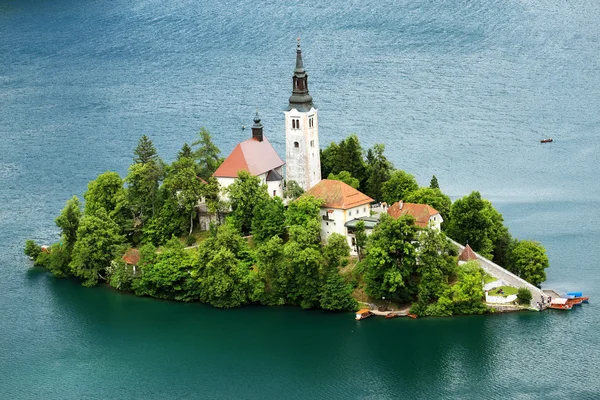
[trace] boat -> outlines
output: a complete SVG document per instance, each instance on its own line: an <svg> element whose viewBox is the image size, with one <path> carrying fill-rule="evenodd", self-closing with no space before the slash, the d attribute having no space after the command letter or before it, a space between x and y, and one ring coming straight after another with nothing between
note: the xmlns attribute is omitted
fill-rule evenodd
<svg viewBox="0 0 600 400"><path fill-rule="evenodd" d="M356 312L355 320L361 320L369 317L373 315L373 313L368 309L362 309Z"/></svg>
<svg viewBox="0 0 600 400"><path fill-rule="evenodd" d="M419 316L415 314L407 314L408 317L415 319Z"/></svg>
<svg viewBox="0 0 600 400"><path fill-rule="evenodd" d="M579 305L583 303L588 303L589 297L585 296L584 297L582 292L568 292L567 295L568 303L570 303L574 305Z"/></svg>
<svg viewBox="0 0 600 400"><path fill-rule="evenodd" d="M553 139L551 138L548 138L540 140L541 143L548 143L553 142Z"/></svg>
<svg viewBox="0 0 600 400"><path fill-rule="evenodd" d="M571 305L573 304L568 304L568 299L566 298L554 298L556 299L552 299L551 304L550 302L549 308L555 309L566 310L571 310L573 306Z"/></svg>
<svg viewBox="0 0 600 400"><path fill-rule="evenodd" d="M401 316L397 313L395 312L391 312L389 313L384 317L387 319L395 318Z"/></svg>

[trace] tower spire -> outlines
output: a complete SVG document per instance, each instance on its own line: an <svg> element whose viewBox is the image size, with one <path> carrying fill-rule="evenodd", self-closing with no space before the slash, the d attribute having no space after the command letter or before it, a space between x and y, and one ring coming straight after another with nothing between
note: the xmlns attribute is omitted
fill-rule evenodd
<svg viewBox="0 0 600 400"><path fill-rule="evenodd" d="M293 86L292 95L289 100L288 111L295 108L299 111L308 111L313 107L312 98L309 93L308 88L307 75L303 65L302 53L301 49L300 38L299 36L297 40L296 59L296 64L293 77Z"/></svg>
<svg viewBox="0 0 600 400"><path fill-rule="evenodd" d="M254 124L252 127L252 135L253 139L254 139L261 142L263 141L263 124L262 126L261 120L258 113L258 109L257 108L256 113L256 114L254 118Z"/></svg>

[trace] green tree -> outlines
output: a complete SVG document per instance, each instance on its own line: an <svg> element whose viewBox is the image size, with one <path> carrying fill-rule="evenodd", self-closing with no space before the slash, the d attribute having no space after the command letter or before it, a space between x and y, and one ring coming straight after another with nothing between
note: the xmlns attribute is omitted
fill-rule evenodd
<svg viewBox="0 0 600 400"><path fill-rule="evenodd" d="M189 216L189 234L192 234L194 223L194 217L196 216L198 203L203 193L204 183L197 178L194 164L192 159L186 158L182 158L173 162L170 172L165 179L164 186L170 192L170 196L176 200L182 212Z"/></svg>
<svg viewBox="0 0 600 400"><path fill-rule="evenodd" d="M41 246L40 246L33 240L27 240L25 244L24 253L26 255L31 259L35 261L39 255L42 251Z"/></svg>
<svg viewBox="0 0 600 400"><path fill-rule="evenodd" d="M469 195L457 200L452 204L450 212L450 221L447 227L447 232L449 236L460 243L464 244L468 243L473 250L490 259L493 257L494 248L494 244L502 235L506 230L502 224L502 216L492 207L491 203L481 198L480 192L474 191Z"/></svg>
<svg viewBox="0 0 600 400"><path fill-rule="evenodd" d="M292 180L291 180L286 183L286 186L283 194L285 198L294 200L301 196L304 192L304 190L296 181Z"/></svg>
<svg viewBox="0 0 600 400"><path fill-rule="evenodd" d="M438 181L436 176L434 175L433 175L430 181L430 186L428 186L432 189L440 189Z"/></svg>
<svg viewBox="0 0 600 400"><path fill-rule="evenodd" d="M157 196L159 189L159 182L162 172L158 164L151 162L146 163L137 163L130 166L128 175L125 180L128 186L126 194L127 196L127 201L135 226L141 227L146 220L155 214L156 202Z"/></svg>
<svg viewBox="0 0 600 400"><path fill-rule="evenodd" d="M136 149L134 149L134 162L138 164L159 163L158 154L154 145L150 139L145 135L143 135L138 142Z"/></svg>
<svg viewBox="0 0 600 400"><path fill-rule="evenodd" d="M528 289L523 287L518 289L517 296L517 300L519 304L524 305L530 304L532 297L531 291Z"/></svg>
<svg viewBox="0 0 600 400"><path fill-rule="evenodd" d="M358 259L359 261L362 259L363 255L367 242L367 237L365 225L364 221L357 221L355 228L354 227L355 242Z"/></svg>
<svg viewBox="0 0 600 400"><path fill-rule="evenodd" d="M255 263L247 243L234 228L226 224L218 228L215 236L210 237L199 244L191 275L199 284L199 300L213 306L223 308L236 307L260 298L261 293L255 293L258 282L257 272L250 267Z"/></svg>
<svg viewBox="0 0 600 400"><path fill-rule="evenodd" d="M123 250L122 245L125 241L120 232L119 226L113 221L103 209L99 209L97 213L93 215L87 215L82 218L77 229L77 240L73 248L70 267L73 274L81 279L84 286L95 286L104 273L106 269L110 267L111 262L118 253Z"/></svg>
<svg viewBox="0 0 600 400"><path fill-rule="evenodd" d="M258 272L260 279L264 284L264 289L263 296L260 300L262 304L271 305L283 305L288 303L289 294L295 291L295 284L294 275L289 264L284 256L284 249L283 240L277 236L272 236L269 240L259 246L256 251Z"/></svg>
<svg viewBox="0 0 600 400"><path fill-rule="evenodd" d="M410 279L416 267L416 253L415 242L417 229L411 216L403 216L395 220L387 215L382 215L380 222L375 228L370 238L367 248L365 271L366 291L369 296L376 298L385 297L393 301L407 301L414 293L416 284Z"/></svg>
<svg viewBox="0 0 600 400"><path fill-rule="evenodd" d="M145 261L142 268L143 272L140 278L134 280L132 287L136 294L140 296L149 296L161 299L184 301L195 301L198 297L198 283L190 274L192 262L191 253L186 252L178 238L172 237L163 247L160 253L155 255L153 262Z"/></svg>
<svg viewBox="0 0 600 400"><path fill-rule="evenodd" d="M65 207L55 221L56 225L61 229L62 237L64 241L68 254L70 254L78 238L78 232L81 216L81 206L79 200L75 195L69 200L67 201Z"/></svg>
<svg viewBox="0 0 600 400"><path fill-rule="evenodd" d="M368 195L379 202L383 199L382 189L384 183L390 179L393 168L393 164L384 156L385 145L381 144L375 144L372 149L367 150L367 176L366 183L362 189Z"/></svg>
<svg viewBox="0 0 600 400"><path fill-rule="evenodd" d="M325 180L334 170L336 165L336 161L339 149L339 147L334 141L327 148L320 150L321 172L322 176L320 177Z"/></svg>
<svg viewBox="0 0 600 400"><path fill-rule="evenodd" d="M389 180L382 184L382 196L384 201L391 205L400 200L405 200L408 196L410 194L418 189L418 185L413 175L401 170L397 170L392 172Z"/></svg>
<svg viewBox="0 0 600 400"><path fill-rule="evenodd" d="M230 215L235 225L245 236L251 232L251 227L255 209L257 205L262 203L269 198L266 185L262 184L259 177L253 176L248 171L239 171L237 180L227 188L228 192L232 211Z"/></svg>
<svg viewBox="0 0 600 400"><path fill-rule="evenodd" d="M319 216L322 200L315 198L315 197L306 195L299 198L289 204L286 213L287 226L298 225L305 225L310 221L315 221L319 222L320 218Z"/></svg>
<svg viewBox="0 0 600 400"><path fill-rule="evenodd" d="M356 135L351 135L339 143L337 153L335 157L333 170L330 173L338 174L342 171L348 171L352 177L357 178L362 186L366 179L366 166L363 157L363 151L358 138Z"/></svg>
<svg viewBox="0 0 600 400"><path fill-rule="evenodd" d="M408 194L404 200L408 203L425 204L429 205L438 211L443 218L442 229L444 229L449 223L450 217L451 201L449 197L442 193L440 189L435 189L422 187Z"/></svg>
<svg viewBox="0 0 600 400"><path fill-rule="evenodd" d="M49 247L49 252L41 252L35 260L34 265L35 265L47 268L56 278L66 278L72 275L69 265L71 258L71 252L64 246L56 243Z"/></svg>
<svg viewBox="0 0 600 400"><path fill-rule="evenodd" d="M512 250L510 259L509 270L534 285L538 286L545 281L546 277L545 269L549 267L549 261L544 247L538 242L526 240L516 242L517 243Z"/></svg>
<svg viewBox="0 0 600 400"><path fill-rule="evenodd" d="M109 214L114 212L118 204L118 195L123 189L123 181L117 172L108 171L99 175L96 179L89 182L87 187L87 191L84 193L85 205L85 214L88 215L96 213L101 207Z"/></svg>
<svg viewBox="0 0 600 400"><path fill-rule="evenodd" d="M199 165L197 175L206 180L214 173L223 161L224 160L219 157L220 151L216 145L212 141L210 133L203 126L199 132L199 139L192 143L192 147L197 147L194 151L194 156Z"/></svg>
<svg viewBox="0 0 600 400"><path fill-rule="evenodd" d="M254 240L258 242L264 242L275 236L283 237L286 231L285 226L286 219L285 214L285 207L282 200L278 197L266 199L254 209L254 215L252 221L252 232Z"/></svg>
<svg viewBox="0 0 600 400"><path fill-rule="evenodd" d="M177 159L179 160L183 158L194 159L194 156L192 148L186 143L185 142L178 154Z"/></svg>
<svg viewBox="0 0 600 400"><path fill-rule="evenodd" d="M337 174L330 173L327 179L341 181L356 189L358 189L360 183L359 180L351 176L351 174L347 171L342 171Z"/></svg>

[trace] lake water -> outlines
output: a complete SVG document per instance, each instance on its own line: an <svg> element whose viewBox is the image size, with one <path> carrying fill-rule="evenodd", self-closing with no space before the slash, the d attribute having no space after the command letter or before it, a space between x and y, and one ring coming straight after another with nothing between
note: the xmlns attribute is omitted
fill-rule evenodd
<svg viewBox="0 0 600 400"><path fill-rule="evenodd" d="M0 399L158 398L388 399L407 398L600 398L600 307L600 275L598 271L600 143L600 4L592 1L442 0L276 1L56 1L0 0L0 355ZM396 167L412 172L424 186L435 173L444 191L456 198L478 189L502 212L513 236L542 241L552 262L545 286L560 291L581 290L593 297L590 304L569 312L527 313L438 319L353 321L353 314L332 314L288 308L249 307L222 311L196 304L180 304L135 297L103 288L84 289L74 282L56 280L43 271L32 269L21 251L26 238L48 243L58 238L54 218L73 194L81 196L88 181L109 168L125 175L139 136L149 134L164 159L171 161L183 143L193 141L201 125L209 129L225 155L250 133L240 127L249 124L258 107L268 138L283 155L283 111L290 96L296 37L301 34L310 90L319 109L322 147L356 132L365 147L382 141ZM540 138L553 137L553 144L540 145Z"/></svg>

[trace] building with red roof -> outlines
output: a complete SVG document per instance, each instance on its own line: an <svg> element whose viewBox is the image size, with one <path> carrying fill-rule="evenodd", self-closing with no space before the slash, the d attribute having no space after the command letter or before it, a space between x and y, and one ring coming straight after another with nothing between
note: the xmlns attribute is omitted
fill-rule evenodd
<svg viewBox="0 0 600 400"><path fill-rule="evenodd" d="M392 217L396 219L404 215L411 215L415 220L415 225L424 228L431 227L440 231L443 220L439 212L429 205L424 204L404 203L403 200L395 203L387 209L387 213Z"/></svg>
<svg viewBox="0 0 600 400"><path fill-rule="evenodd" d="M254 124L252 128L252 137L238 144L215 172L213 175L222 187L226 188L234 182L240 171L247 171L252 175L261 178L262 183L267 185L270 196L278 196L283 198L283 167L285 163L279 156L264 134L263 133L263 126L257 112L254 120Z"/></svg>
<svg viewBox="0 0 600 400"><path fill-rule="evenodd" d="M312 196L323 201L320 212L321 218L321 238L325 243L332 233L338 233L346 237L349 245L352 250L352 254L356 254L356 250L353 241L353 234L348 231L347 223L356 219L366 218L370 217L370 205L374 200L356 189L341 181L335 180L323 179L300 197Z"/></svg>

